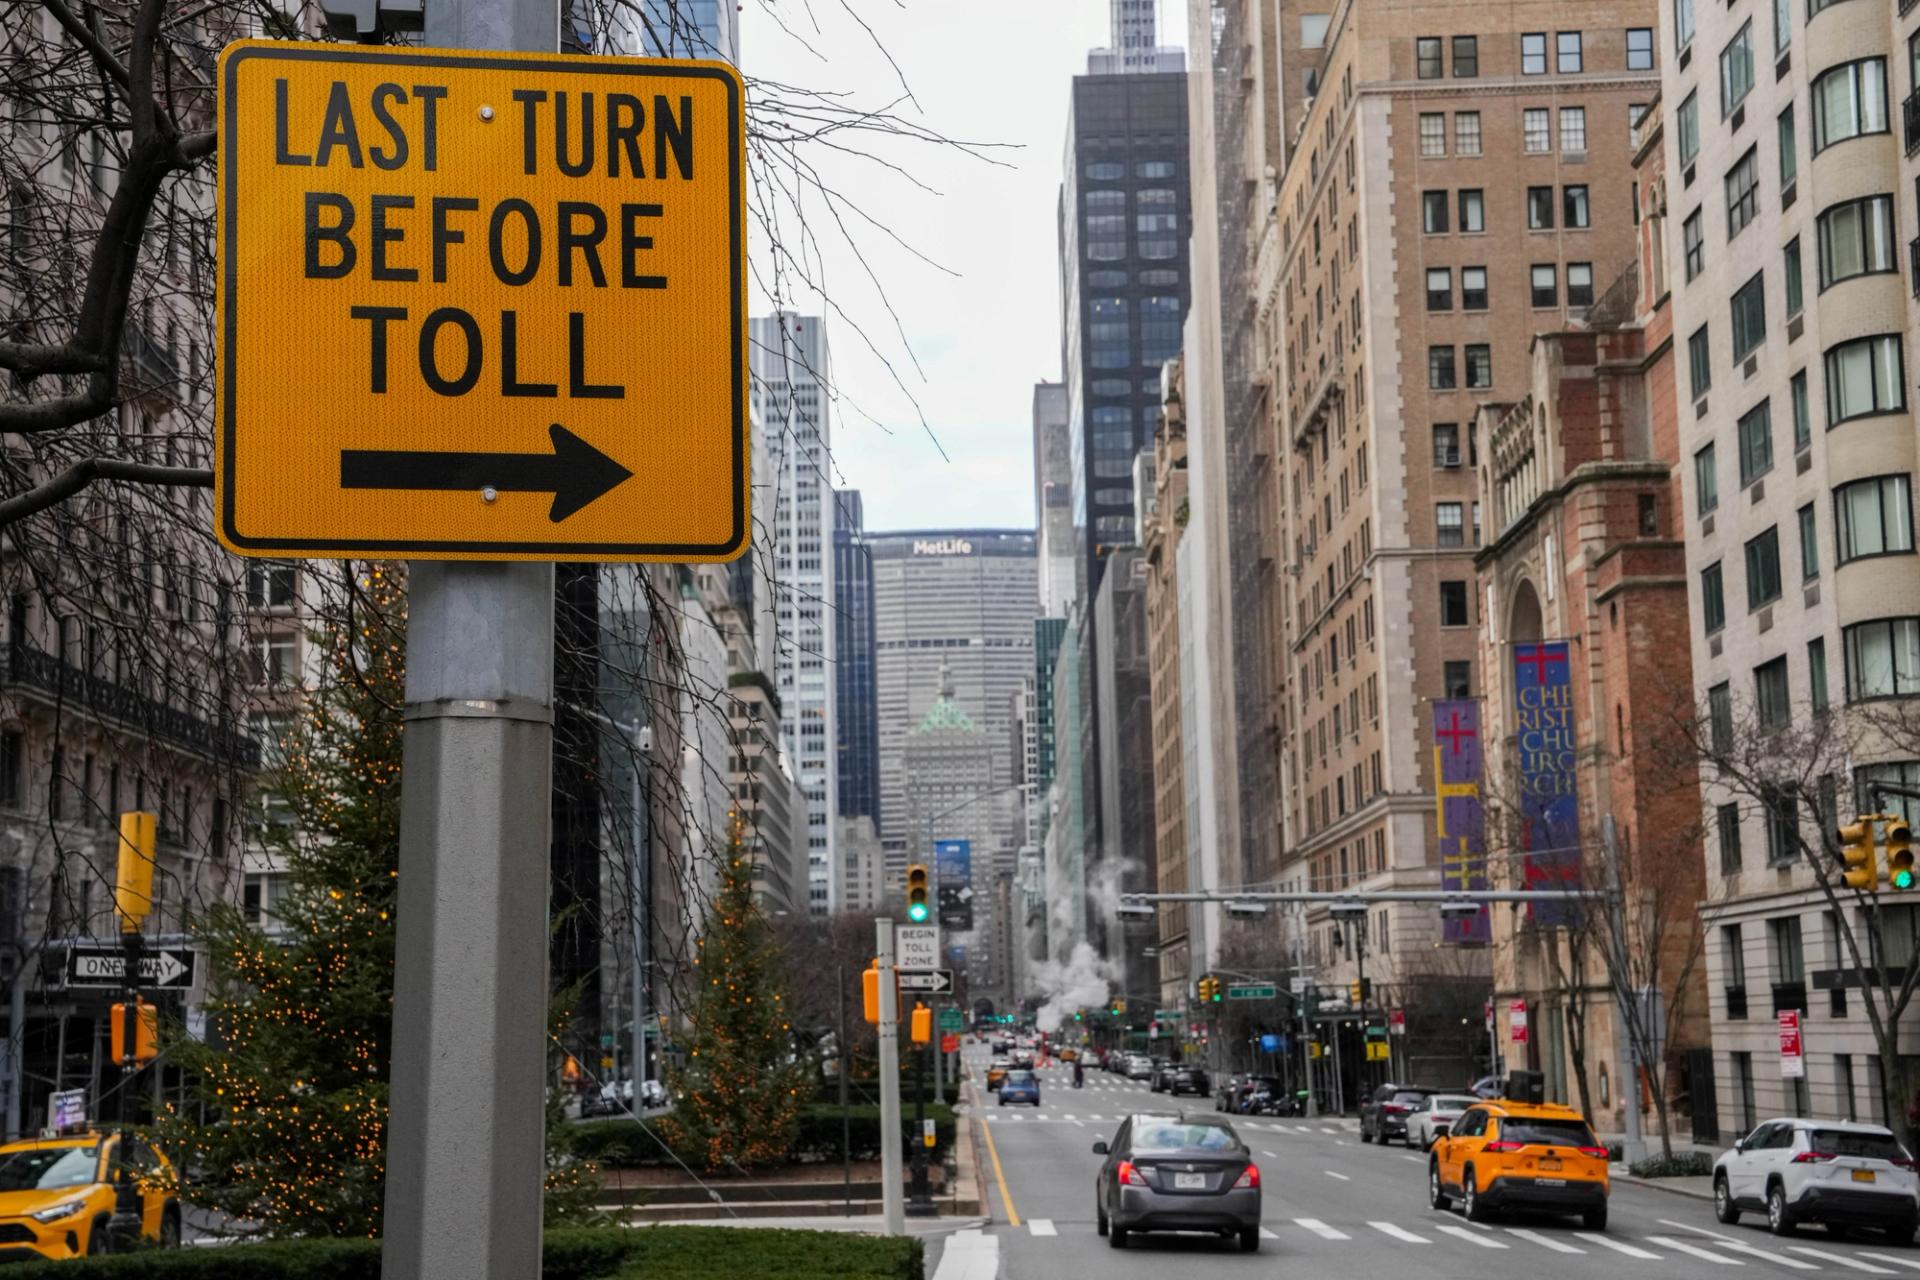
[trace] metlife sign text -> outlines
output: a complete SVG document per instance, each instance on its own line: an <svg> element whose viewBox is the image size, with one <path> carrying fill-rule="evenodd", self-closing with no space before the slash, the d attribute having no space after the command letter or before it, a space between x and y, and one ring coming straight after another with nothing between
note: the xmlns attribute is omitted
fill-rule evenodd
<svg viewBox="0 0 1920 1280"><path fill-rule="evenodd" d="M912 547L915 556L966 556L974 554L974 547L970 540L963 538L915 540Z"/></svg>

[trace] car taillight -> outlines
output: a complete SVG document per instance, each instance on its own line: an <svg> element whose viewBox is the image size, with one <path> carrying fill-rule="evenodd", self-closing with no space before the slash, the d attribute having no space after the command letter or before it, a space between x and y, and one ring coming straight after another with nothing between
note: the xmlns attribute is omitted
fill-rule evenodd
<svg viewBox="0 0 1920 1280"><path fill-rule="evenodd" d="M1123 1161L1119 1164L1116 1174L1118 1182L1124 1185L1140 1186L1144 1187L1148 1185L1144 1177L1130 1161Z"/></svg>
<svg viewBox="0 0 1920 1280"><path fill-rule="evenodd" d="M1826 1162L1837 1158L1835 1153L1831 1153L1815 1151L1806 1151L1795 1154L1791 1163L1804 1164Z"/></svg>
<svg viewBox="0 0 1920 1280"><path fill-rule="evenodd" d="M1610 1154L1607 1148L1596 1146L1583 1146L1576 1149L1584 1156L1603 1159L1607 1158Z"/></svg>
<svg viewBox="0 0 1920 1280"><path fill-rule="evenodd" d="M1524 1143L1512 1141L1493 1141L1485 1144L1483 1151L1490 1153L1514 1153L1523 1149Z"/></svg>
<svg viewBox="0 0 1920 1280"><path fill-rule="evenodd" d="M1256 1165L1249 1164L1234 1185L1234 1189L1241 1189L1258 1188L1260 1184L1260 1174Z"/></svg>
<svg viewBox="0 0 1920 1280"><path fill-rule="evenodd" d="M1894 1167L1911 1171L1916 1168L1916 1162L1912 1157L1903 1157L1894 1158L1889 1161Z"/></svg>
<svg viewBox="0 0 1920 1280"><path fill-rule="evenodd" d="M1405 1112L1409 1109L1402 1104L1392 1103L1384 1103L1382 1109L1385 1113L1400 1114Z"/></svg>

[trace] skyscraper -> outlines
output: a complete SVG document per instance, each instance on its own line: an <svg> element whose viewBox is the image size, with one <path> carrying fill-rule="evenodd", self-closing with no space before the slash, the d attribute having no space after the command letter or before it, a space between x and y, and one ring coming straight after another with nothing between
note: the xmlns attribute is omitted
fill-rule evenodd
<svg viewBox="0 0 1920 1280"><path fill-rule="evenodd" d="M1111 47L1089 51L1089 70L1096 74L1127 74L1182 71L1184 65L1184 51L1176 47L1168 47L1158 44L1157 25L1157 0L1111 0Z"/></svg>
<svg viewBox="0 0 1920 1280"><path fill-rule="evenodd" d="M1079 559L1073 527L1073 455L1066 385L1055 382L1036 383L1033 398L1034 474L1037 550L1041 607L1047 616L1064 617L1069 601L1075 597Z"/></svg>
<svg viewBox="0 0 1920 1280"><path fill-rule="evenodd" d="M640 56L697 59L718 59L739 64L739 12L732 0L636 0Z"/></svg>
<svg viewBox="0 0 1920 1280"><path fill-rule="evenodd" d="M828 471L831 440L828 343L821 319L785 311L751 320L750 359L752 401L765 443L765 468L754 477L754 517L768 548L760 649L762 663L771 667L780 702L785 749L806 799L808 901L812 912L823 913L836 909L840 880L834 853L838 789L837 712L832 656L836 651L835 591L831 547L835 519Z"/></svg>
<svg viewBox="0 0 1920 1280"><path fill-rule="evenodd" d="M839 490L834 493L835 522L833 540L836 621L835 678L838 719L837 757L839 817L864 816L879 820L879 763L874 674L875 639L873 605L873 566L864 536L862 499L859 490Z"/></svg>

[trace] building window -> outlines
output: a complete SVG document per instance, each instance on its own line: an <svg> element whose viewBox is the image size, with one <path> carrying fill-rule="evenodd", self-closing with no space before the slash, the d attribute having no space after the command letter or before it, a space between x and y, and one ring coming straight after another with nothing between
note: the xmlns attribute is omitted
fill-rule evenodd
<svg viewBox="0 0 1920 1280"><path fill-rule="evenodd" d="M1462 189L1459 194L1459 229L1465 233L1479 233L1485 230L1484 197L1482 189Z"/></svg>
<svg viewBox="0 0 1920 1280"><path fill-rule="evenodd" d="M1771 441L1770 402L1764 400L1739 419L1737 426L1738 431L1741 484L1743 489L1773 468L1773 456Z"/></svg>
<svg viewBox="0 0 1920 1280"><path fill-rule="evenodd" d="M1478 76L1477 36L1468 35L1457 35L1452 37L1453 74L1454 78L1473 78Z"/></svg>
<svg viewBox="0 0 1920 1280"><path fill-rule="evenodd" d="M1685 278L1690 281L1699 275L1704 267L1704 241L1701 211L1697 209L1683 221L1683 239Z"/></svg>
<svg viewBox="0 0 1920 1280"><path fill-rule="evenodd" d="M1896 334L1863 338L1836 345L1825 353L1825 374L1828 427L1832 427L1855 418L1904 410L1904 380L1901 338Z"/></svg>
<svg viewBox="0 0 1920 1280"><path fill-rule="evenodd" d="M1681 167L1685 168L1693 163L1699 151L1699 124L1697 92L1688 94L1676 110L1677 152Z"/></svg>
<svg viewBox="0 0 1920 1280"><path fill-rule="evenodd" d="M1441 581L1440 585L1440 596L1441 626L1446 627L1464 627L1469 625L1467 584L1463 581Z"/></svg>
<svg viewBox="0 0 1920 1280"><path fill-rule="evenodd" d="M1774 48L1776 58L1787 49L1791 39L1791 8L1792 0L1774 0L1773 22L1775 39ZM1815 1L1809 0L1810 5Z"/></svg>
<svg viewBox="0 0 1920 1280"><path fill-rule="evenodd" d="M1448 231L1448 193L1444 191L1428 191L1422 193L1423 224L1426 234L1439 234Z"/></svg>
<svg viewBox="0 0 1920 1280"><path fill-rule="evenodd" d="M1590 209L1588 191L1588 186L1582 184L1563 187L1563 202L1564 225L1570 229L1584 229L1590 226Z"/></svg>
<svg viewBox="0 0 1920 1280"><path fill-rule="evenodd" d="M1433 312L1444 312L1452 309L1452 274L1450 268L1429 268L1426 273L1427 311Z"/></svg>
<svg viewBox="0 0 1920 1280"><path fill-rule="evenodd" d="M1816 154L1831 145L1857 136L1886 132L1889 128L1885 58L1868 58L1831 68L1814 80L1812 88L1813 143Z"/></svg>
<svg viewBox="0 0 1920 1280"><path fill-rule="evenodd" d="M1780 182L1783 190L1793 184L1797 176L1797 139L1794 106L1790 103L1777 118L1777 134Z"/></svg>
<svg viewBox="0 0 1920 1280"><path fill-rule="evenodd" d="M1557 32L1556 51L1556 67L1558 72L1564 74L1577 74L1583 70L1582 32Z"/></svg>
<svg viewBox="0 0 1920 1280"><path fill-rule="evenodd" d="M1676 50L1683 49L1689 45L1695 34L1694 0L1673 0L1674 30L1675 34Z"/></svg>
<svg viewBox="0 0 1920 1280"><path fill-rule="evenodd" d="M1488 305L1488 282L1487 269L1483 267L1462 267L1461 272L1461 305L1463 310L1472 311L1486 310Z"/></svg>
<svg viewBox="0 0 1920 1280"><path fill-rule="evenodd" d="M1719 55L1722 119L1728 117L1742 103L1753 87L1753 63L1751 41L1751 23L1749 19Z"/></svg>
<svg viewBox="0 0 1920 1280"><path fill-rule="evenodd" d="M0 732L0 807L19 809L24 807L25 775L25 739L22 731L9 729Z"/></svg>
<svg viewBox="0 0 1920 1280"><path fill-rule="evenodd" d="M1586 116L1584 107L1562 107L1559 118L1561 151L1569 153L1584 153L1587 149Z"/></svg>
<svg viewBox="0 0 1920 1280"><path fill-rule="evenodd" d="M1446 156L1446 118L1444 113L1421 113L1419 120L1419 136L1420 156L1428 158Z"/></svg>
<svg viewBox="0 0 1920 1280"><path fill-rule="evenodd" d="M1549 108L1528 108L1523 110L1523 151L1531 154L1548 153L1551 149L1551 117Z"/></svg>
<svg viewBox="0 0 1920 1280"><path fill-rule="evenodd" d="M1527 197L1529 229L1551 229L1555 226L1554 211L1554 189L1550 186L1529 187Z"/></svg>
<svg viewBox="0 0 1920 1280"><path fill-rule="evenodd" d="M1630 148L1638 149L1641 141L1641 132L1648 108L1647 104L1635 103L1628 106L1629 140Z"/></svg>
<svg viewBox="0 0 1920 1280"><path fill-rule="evenodd" d="M1725 620L1724 593L1722 579L1722 568L1718 562L1701 571L1702 616L1706 635L1712 635L1724 628Z"/></svg>
<svg viewBox="0 0 1920 1280"><path fill-rule="evenodd" d="M1723 753L1731 749L1733 728L1731 694L1729 685L1723 682L1708 689L1708 701L1709 739L1711 750L1717 753Z"/></svg>
<svg viewBox="0 0 1920 1280"><path fill-rule="evenodd" d="M1790 720L1790 706L1786 657L1782 656L1755 669L1756 713L1761 729L1783 728Z"/></svg>
<svg viewBox="0 0 1920 1280"><path fill-rule="evenodd" d="M1417 64L1417 76L1421 79L1438 79L1443 77L1442 55L1443 43L1439 37L1421 37L1416 40Z"/></svg>
<svg viewBox="0 0 1920 1280"><path fill-rule="evenodd" d="M1653 32L1651 28L1629 28L1626 33L1626 64L1628 70L1652 70L1654 66L1654 47Z"/></svg>
<svg viewBox="0 0 1920 1280"><path fill-rule="evenodd" d="M1545 33L1524 33L1522 37L1522 65L1523 75L1541 75L1547 73L1547 38Z"/></svg>
<svg viewBox="0 0 1920 1280"><path fill-rule="evenodd" d="M1733 346L1733 360L1741 361L1765 340L1766 322L1763 274L1757 272L1736 292L1731 301L1731 311Z"/></svg>
<svg viewBox="0 0 1920 1280"><path fill-rule="evenodd" d="M1898 269L1893 203L1891 195L1878 195L1832 205L1818 216L1819 284L1823 291L1835 283L1858 275L1891 272Z"/></svg>
<svg viewBox="0 0 1920 1280"><path fill-rule="evenodd" d="M1843 628L1847 697L1850 702L1920 693L1920 618L1907 617L1866 622Z"/></svg>
<svg viewBox="0 0 1920 1280"><path fill-rule="evenodd" d="M1755 610L1778 599L1782 595L1777 526L1768 529L1745 544L1745 559L1747 586L1747 603L1750 610Z"/></svg>
<svg viewBox="0 0 1920 1280"><path fill-rule="evenodd" d="M1872 556L1912 553L1914 544L1910 478L1904 473L1857 481L1837 487L1834 493L1837 554L1837 565Z"/></svg>
<svg viewBox="0 0 1920 1280"><path fill-rule="evenodd" d="M1811 708L1816 712L1825 712L1829 705L1829 698L1826 663L1823 638L1815 638L1808 643L1809 683Z"/></svg>
<svg viewBox="0 0 1920 1280"><path fill-rule="evenodd" d="M1697 514L1704 515L1716 510L1718 505L1716 452L1714 444L1710 442L1694 454L1694 464Z"/></svg>
<svg viewBox="0 0 1920 1280"><path fill-rule="evenodd" d="M1436 504L1437 545L1441 547L1459 547L1465 545L1463 505L1457 502L1444 502Z"/></svg>
<svg viewBox="0 0 1920 1280"><path fill-rule="evenodd" d="M1708 327L1703 325L1691 335L1688 341L1690 383L1693 398L1697 400L1707 392L1711 385L1711 366Z"/></svg>
<svg viewBox="0 0 1920 1280"><path fill-rule="evenodd" d="M1738 806L1730 804L1717 807L1716 820L1720 850L1720 870L1723 875L1735 874L1740 870L1741 858Z"/></svg>
<svg viewBox="0 0 1920 1280"><path fill-rule="evenodd" d="M1783 251L1783 260L1785 279L1786 314L1791 317L1799 314L1803 308L1803 268L1800 241L1797 236L1788 242Z"/></svg>
<svg viewBox="0 0 1920 1280"><path fill-rule="evenodd" d="M1454 699L1471 697L1471 662L1463 660L1445 662L1443 666L1443 683L1445 690L1445 697Z"/></svg>
<svg viewBox="0 0 1920 1280"><path fill-rule="evenodd" d="M1536 308L1549 308L1558 306L1558 287L1557 268L1552 264L1534 264L1531 269L1531 305Z"/></svg>
<svg viewBox="0 0 1920 1280"><path fill-rule="evenodd" d="M1794 445L1796 453L1810 447L1810 414L1806 374L1804 370L1794 374L1790 380L1790 397L1792 408Z"/></svg>
<svg viewBox="0 0 1920 1280"><path fill-rule="evenodd" d="M1751 148L1725 176L1724 183L1727 210L1728 236L1730 240L1757 216L1758 180L1757 148Z"/></svg>
<svg viewBox="0 0 1920 1280"><path fill-rule="evenodd" d="M1453 390L1456 386L1456 354L1453 346L1429 346L1429 385L1432 390Z"/></svg>
<svg viewBox="0 0 1920 1280"><path fill-rule="evenodd" d="M1437 468L1447 469L1460 467L1461 461L1458 424L1436 424L1433 428L1433 465Z"/></svg>
<svg viewBox="0 0 1920 1280"><path fill-rule="evenodd" d="M1820 575L1816 513L1813 505L1809 504L1799 509L1798 514L1803 573L1803 582L1817 579Z"/></svg>
<svg viewBox="0 0 1920 1280"><path fill-rule="evenodd" d="M1470 389L1482 389L1491 388L1493 381L1490 348L1489 344L1468 344L1465 349L1466 379L1466 387Z"/></svg>
<svg viewBox="0 0 1920 1280"><path fill-rule="evenodd" d="M1569 263L1567 267L1566 282L1567 302L1569 306L1590 306L1593 301L1593 271L1591 263Z"/></svg>
<svg viewBox="0 0 1920 1280"><path fill-rule="evenodd" d="M1456 153L1461 157L1482 155L1482 134L1480 112L1455 112L1454 119Z"/></svg>

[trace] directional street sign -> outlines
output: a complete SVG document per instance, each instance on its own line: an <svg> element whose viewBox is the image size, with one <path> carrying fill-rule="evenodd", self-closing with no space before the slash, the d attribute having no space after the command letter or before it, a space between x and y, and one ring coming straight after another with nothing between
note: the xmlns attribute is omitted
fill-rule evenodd
<svg viewBox="0 0 1920 1280"><path fill-rule="evenodd" d="M899 974L899 987L904 992L939 994L949 993L954 989L953 972L946 969L904 971Z"/></svg>
<svg viewBox="0 0 1920 1280"><path fill-rule="evenodd" d="M743 94L737 72L721 63L241 40L226 47L219 66L219 344L215 481L218 538L239 554L467 559L712 561L737 556L749 539Z"/></svg>
<svg viewBox="0 0 1920 1280"><path fill-rule="evenodd" d="M938 1018L938 1025L942 1031L958 1032L964 1028L964 1014L958 1008L947 1008L939 1011Z"/></svg>
<svg viewBox="0 0 1920 1280"><path fill-rule="evenodd" d="M1227 989L1228 999L1274 999L1278 993L1275 984L1252 984L1230 985Z"/></svg>
<svg viewBox="0 0 1920 1280"><path fill-rule="evenodd" d="M68 951L65 970L66 986L118 988L125 985L124 953L117 947L74 945ZM192 985L195 971L195 952L187 948L149 949L140 960L141 985L151 988L172 989L188 988Z"/></svg>
<svg viewBox="0 0 1920 1280"><path fill-rule="evenodd" d="M939 928L934 925L901 925L895 925L895 967L903 971L932 970L939 966Z"/></svg>

